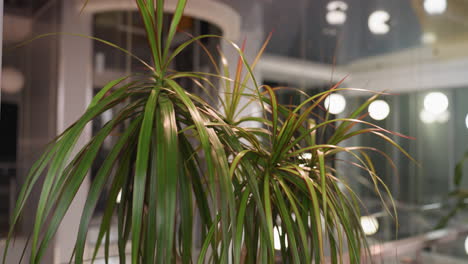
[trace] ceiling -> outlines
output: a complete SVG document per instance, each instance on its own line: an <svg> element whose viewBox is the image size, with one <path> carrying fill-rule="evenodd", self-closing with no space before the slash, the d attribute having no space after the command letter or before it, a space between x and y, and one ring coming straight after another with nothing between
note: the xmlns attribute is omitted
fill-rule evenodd
<svg viewBox="0 0 468 264"><path fill-rule="evenodd" d="M261 5L265 35L273 31L273 36L266 51L271 54L296 58L322 63L344 65L359 59L391 53L424 45L438 45L468 40L468 0L447 0L448 7L442 15L428 15L424 9L423 4L424 0L340 0L347 4L346 21L343 25L335 26L328 24L326 17L328 11L327 6L332 0L220 0L234 7L248 22L249 17L259 15L252 13L252 6ZM390 14L390 31L383 35L376 35L370 32L368 25L368 18L375 10L384 10ZM429 33L435 37L431 43L422 43L424 33ZM248 24L244 26L248 28Z"/></svg>
<svg viewBox="0 0 468 264"><path fill-rule="evenodd" d="M343 25L333 26L326 21L327 5L335 0L218 0L231 6L241 15L244 30L248 30L253 24L262 23L265 35L273 31L273 36L267 48L267 52L274 55L284 56L316 62L330 64L345 65L359 59L391 53L423 45L421 40L426 32L436 36L433 45L451 44L468 41L468 0L447 0L447 10L441 15L428 15L423 8L423 0L339 0L347 4L346 20ZM60 1L58 0L5 0L5 12L30 14L38 10L49 1ZM368 26L369 15L376 10L386 10L391 16L389 21L390 31L384 35L375 35L370 32ZM455 54L466 49L451 52Z"/></svg>

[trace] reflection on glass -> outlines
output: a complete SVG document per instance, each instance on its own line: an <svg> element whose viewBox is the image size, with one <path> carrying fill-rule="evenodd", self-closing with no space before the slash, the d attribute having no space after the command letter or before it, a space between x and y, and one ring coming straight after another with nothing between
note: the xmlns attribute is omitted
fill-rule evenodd
<svg viewBox="0 0 468 264"><path fill-rule="evenodd" d="M432 44L436 42L437 40L437 35L435 33L431 32L427 32L423 34L421 38L422 43L427 44Z"/></svg>
<svg viewBox="0 0 468 264"><path fill-rule="evenodd" d="M376 100L369 105L368 111L370 116L375 120L383 120L388 117L388 116L390 112L390 108L388 104L388 103L383 100Z"/></svg>
<svg viewBox="0 0 468 264"><path fill-rule="evenodd" d="M436 14L440 14L444 13L447 7L447 1L445 0L425 0L424 3L424 8L427 13L432 15Z"/></svg>
<svg viewBox="0 0 468 264"><path fill-rule="evenodd" d="M348 7L348 6L345 2L341 1L331 1L327 6L327 13L326 18L327 22L331 25L341 25L345 23L346 21L346 11Z"/></svg>
<svg viewBox="0 0 468 264"><path fill-rule="evenodd" d="M424 99L424 109L428 112L437 115L441 114L447 110L449 104L447 96L445 94L438 92L432 92L428 94L427 94Z"/></svg>
<svg viewBox="0 0 468 264"><path fill-rule="evenodd" d="M387 11L381 10L377 10L379 11L375 11L369 16L368 23L369 29L373 34L380 35L386 34L388 33L390 29L390 25L388 23L390 20L390 15Z"/></svg>
<svg viewBox="0 0 468 264"><path fill-rule="evenodd" d="M362 216L360 220L361 226L363 230L364 233L369 236L376 234L379 228L379 224L377 218L373 216Z"/></svg>
<svg viewBox="0 0 468 264"><path fill-rule="evenodd" d="M467 113L465 120L465 124L468 130L468 115Z"/></svg>
<svg viewBox="0 0 468 264"><path fill-rule="evenodd" d="M325 108L332 114L339 114L343 112L346 106L346 100L342 95L338 94L331 94L324 100Z"/></svg>
<svg viewBox="0 0 468 264"><path fill-rule="evenodd" d="M425 109L423 109L420 113L420 118L423 123L427 124L431 124L436 122L439 123L445 123L449 120L450 116L450 113L447 111L445 111L441 113L436 114L429 111Z"/></svg>

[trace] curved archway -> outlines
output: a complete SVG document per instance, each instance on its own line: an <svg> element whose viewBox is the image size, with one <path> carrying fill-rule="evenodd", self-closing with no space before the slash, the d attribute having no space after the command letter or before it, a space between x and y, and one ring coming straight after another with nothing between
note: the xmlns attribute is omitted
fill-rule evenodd
<svg viewBox="0 0 468 264"><path fill-rule="evenodd" d="M224 37L232 40L236 40L239 38L241 21L240 15L230 7L222 3L209 0L192 0L187 3L185 10L185 15L211 23L219 27L222 31ZM93 14L110 11L129 10L135 10L138 8L133 0L97 0L95 1L90 1L84 10L84 12ZM170 0L165 3L164 10L169 13L174 12L177 4L177 0ZM76 8L81 9L82 5L81 1L76 1Z"/></svg>

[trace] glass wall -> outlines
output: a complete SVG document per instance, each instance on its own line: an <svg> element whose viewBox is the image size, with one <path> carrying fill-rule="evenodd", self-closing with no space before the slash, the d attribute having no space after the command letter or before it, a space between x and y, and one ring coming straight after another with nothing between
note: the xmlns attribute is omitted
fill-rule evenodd
<svg viewBox="0 0 468 264"><path fill-rule="evenodd" d="M454 190L454 171L457 163L468 149L468 80L465 76L468 69L468 55L466 47L468 43L468 3L464 1L426 0L417 1L321 0L313 1L296 0L292 1L263 1L264 34L273 33L265 55L269 63L283 63L287 65L299 64L303 71L283 67L281 71L285 74L285 81L278 80L271 72L270 64L265 69L266 83L282 83L308 91L313 87L323 87L319 91L329 88L343 78L342 87L364 89L372 91L367 93L343 92L346 102L345 110L337 116L344 117L376 92L387 92L378 99L386 102L387 106L378 105L363 119L389 130L401 133L404 137L390 136L414 158L414 163L402 153L375 135L364 135L350 141L348 145L363 145L379 148L384 153L372 153L376 170L390 190L399 212L399 227L380 204L380 197L372 189L373 185L362 171L356 170L343 163L337 163L337 167L357 190L364 203L365 212L376 217L380 225L378 232L368 238L376 241L397 239L416 235L432 230L453 204L448 194ZM468 173L466 168L462 178L462 187L468 187ZM380 117L387 107L389 111L388 116ZM318 76L318 71L329 73ZM383 198L390 203L389 195ZM394 160L392 164L385 156ZM459 215L458 220L467 218ZM377 120L371 117L377 114Z"/></svg>

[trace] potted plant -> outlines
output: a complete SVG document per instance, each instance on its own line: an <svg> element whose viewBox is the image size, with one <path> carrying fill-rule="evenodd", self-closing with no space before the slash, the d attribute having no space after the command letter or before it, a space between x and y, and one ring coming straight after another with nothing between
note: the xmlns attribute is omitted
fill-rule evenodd
<svg viewBox="0 0 468 264"><path fill-rule="evenodd" d="M218 69L216 76L225 86L224 96L220 101L223 109L217 109L200 97L186 91L177 81L187 77L202 85L212 85L207 77L213 74L197 72L176 72L169 69L170 62L185 48L203 38L220 36L198 36L182 44L171 52L168 47L175 35L186 1L179 0L166 37L162 40L163 0L149 1L135 0L145 26L153 63L134 58L146 66L147 71L111 81L96 95L81 118L53 141L33 167L19 195L5 252L32 189L40 177L44 178L30 245L31 251L30 263L40 263L43 256L72 201L90 169L103 142L116 127L126 127L105 159L90 187L76 240L74 263L83 263L87 235L92 215L100 194L106 184L111 186L105 211L102 217L93 259L102 246L108 259L109 236L113 218L117 218L118 244L120 263L125 263L127 244L131 245L131 263L272 263L278 260L288 263L321 263L327 260L336 263L348 260L352 263L360 263L366 247L365 237L359 224L360 210L359 199L336 173L331 161L337 153L345 153L355 159L355 164L370 176L378 193L384 184L380 181L366 152L377 150L361 146L343 147L339 143L363 133L371 133L384 139L407 154L386 135L391 132L363 120L363 114L369 104L380 95L375 94L346 118L317 117L317 111L323 111L323 101L331 93L343 90L339 83L329 90L309 97L296 107L279 105L274 88L266 86L247 87L249 79L257 86L252 70L266 46L251 65L246 61L242 50L233 45L239 52L238 70L232 78L228 72ZM77 141L87 124L106 111L122 104L116 116L111 120L84 146L76 146ZM264 113L262 117L239 117L241 96L249 97L252 102L260 104ZM193 233L198 233L203 242L200 249L194 250ZM275 250L274 229L279 232L280 250ZM323 137L322 131L333 126L332 136ZM193 220L195 213L200 215L201 224L196 226ZM242 126L248 121L258 123L255 127ZM355 124L362 124L365 128L355 129ZM72 154L75 147L80 147L78 154ZM115 200L121 192L120 204ZM243 67L248 73L242 78Z"/></svg>

